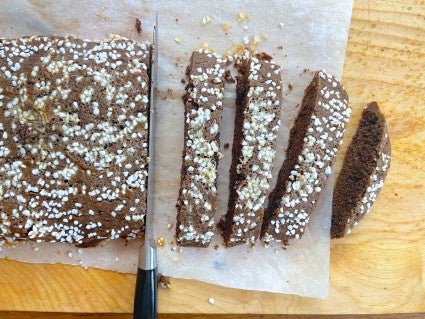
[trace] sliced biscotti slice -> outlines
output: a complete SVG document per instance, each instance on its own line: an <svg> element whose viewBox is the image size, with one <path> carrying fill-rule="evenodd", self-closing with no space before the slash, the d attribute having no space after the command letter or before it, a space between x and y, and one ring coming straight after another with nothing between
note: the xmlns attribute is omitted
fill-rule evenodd
<svg viewBox="0 0 425 319"><path fill-rule="evenodd" d="M238 64L240 75L237 80L237 90L236 111L232 160L230 172L229 200L227 213L219 224L226 246L232 246L247 242L253 242L259 237L264 210L263 205L270 187L271 173L276 150L276 137L280 123L279 119L282 101L281 67L269 61L268 55L258 55L251 58L247 57Z"/></svg>
<svg viewBox="0 0 425 319"><path fill-rule="evenodd" d="M384 184L388 169L390 168L391 146L386 122L384 116L380 111L377 102L370 102L363 112L361 120L354 137L347 150L342 169L339 176L334 190L331 232L331 238L339 238L351 233L352 228L369 212Z"/></svg>
<svg viewBox="0 0 425 319"><path fill-rule="evenodd" d="M289 239L301 237L323 187L332 171L332 166L342 140L346 125L349 119L350 113L347 94L339 82L332 76L324 71L318 71L314 76L305 93L300 112L290 132L289 144L286 153L286 157L278 176L277 184L270 197L270 201L266 211L262 227L261 237L264 242L276 241L287 244Z"/></svg>
<svg viewBox="0 0 425 319"><path fill-rule="evenodd" d="M183 98L185 106L185 125L183 159L181 174L181 183L177 206L178 212L177 216L176 235L177 243L182 246L208 247L215 230L214 216L217 204L217 167L219 158L220 130L224 81L224 76L226 60L215 53L201 49L193 52L187 71L189 83L186 89L186 93Z"/></svg>

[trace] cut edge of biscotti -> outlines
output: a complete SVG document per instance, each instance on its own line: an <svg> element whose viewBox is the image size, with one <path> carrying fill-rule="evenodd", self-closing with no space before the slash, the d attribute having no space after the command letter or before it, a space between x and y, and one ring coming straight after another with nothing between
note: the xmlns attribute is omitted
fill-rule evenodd
<svg viewBox="0 0 425 319"><path fill-rule="evenodd" d="M331 238L341 238L351 233L352 230L365 215L369 213L380 191L384 185L385 178L390 167L391 153L391 145L386 121L376 102L370 102L363 111L359 125L346 153L343 164L334 189L331 231Z"/></svg>
<svg viewBox="0 0 425 319"><path fill-rule="evenodd" d="M179 246L208 247L215 232L215 224L214 217L217 206L217 168L219 159L221 155L219 151L220 141L220 131L224 82L226 59L211 51L203 49L193 51L186 73L189 81L183 99L185 110L184 147L182 158L182 162L180 188L177 203L176 241Z"/></svg>
<svg viewBox="0 0 425 319"><path fill-rule="evenodd" d="M351 111L348 105L348 95L338 80L326 71L322 70L315 73L305 92L300 111L290 132L289 144L286 153L286 158L279 172L276 186L269 197L269 203L264 218L261 231L261 239L267 243L275 241L287 245L291 239L302 238L310 217L315 208L321 192L330 176L335 158L341 145L346 126L349 120Z"/></svg>
<svg viewBox="0 0 425 319"><path fill-rule="evenodd" d="M237 78L236 95L236 110L234 136L232 151L232 162L229 174L230 175L228 209L218 225L227 247L238 245L244 243L254 243L259 236L264 212L264 205L269 189L276 149L276 140L280 124L280 115L282 104L282 90L281 67L271 61L271 57L265 54L253 54L245 53L241 58L236 60L235 64L239 74Z"/></svg>

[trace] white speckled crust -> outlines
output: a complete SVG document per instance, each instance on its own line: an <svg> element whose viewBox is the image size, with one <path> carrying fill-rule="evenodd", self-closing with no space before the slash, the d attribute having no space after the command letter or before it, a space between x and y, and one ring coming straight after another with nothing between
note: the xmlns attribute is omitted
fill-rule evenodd
<svg viewBox="0 0 425 319"><path fill-rule="evenodd" d="M242 75L243 79L237 80L245 86L245 96L240 106L242 122L237 117L236 121L241 126L235 129L235 135L241 135L239 145L233 145L234 149L240 149L239 154L234 153L234 164L231 169L231 180L228 213L219 225L222 230L227 247L243 243L254 243L259 236L264 210L263 206L270 187L270 181L272 176L273 162L276 152L276 139L280 124L280 114L282 102L282 89L281 70L280 66L260 57L245 55L239 63L246 63L247 68Z"/></svg>
<svg viewBox="0 0 425 319"><path fill-rule="evenodd" d="M199 49L192 54L191 63L188 69L189 74L189 85L185 99L185 116L186 120L185 127L185 145L183 155L181 185L177 204L178 212L176 230L177 244L184 246L208 246L215 231L214 215L216 210L217 194L217 167L220 156L219 149L219 140L224 82L224 76L226 60L214 53L207 50Z"/></svg>
<svg viewBox="0 0 425 319"><path fill-rule="evenodd" d="M0 243L22 240L64 242L85 246L91 246L108 239L137 237L143 228L145 209L145 186L147 174L148 108L148 70L150 55L150 46L148 42L141 43L114 36L104 41L94 42L68 37L30 37L0 40Z"/></svg>
<svg viewBox="0 0 425 319"><path fill-rule="evenodd" d="M347 222L346 234L350 233L352 229L365 214L369 213L382 187L383 187L386 174L390 166L390 161L391 157L389 153L382 152L377 162L377 166L374 171L374 172L370 177L370 184L366 189L365 193L360 202L353 215L357 217L354 219L349 219ZM388 135L386 135L386 140L388 140Z"/></svg>
<svg viewBox="0 0 425 319"><path fill-rule="evenodd" d="M307 128L299 154L295 154L297 158L294 166L290 168L287 180L281 181L279 179L267 211L262 228L262 240L266 242L277 241L287 245L291 238L301 238L323 187L332 171L333 163L342 141L343 135L350 116L351 110L348 106L348 96L339 82L331 75L322 70L316 73L306 92L306 99L309 89L317 90L313 99L312 113L308 119ZM291 136L298 130L303 129L295 125L291 132ZM280 174L287 168L286 160L282 167ZM307 106L303 103L302 109Z"/></svg>

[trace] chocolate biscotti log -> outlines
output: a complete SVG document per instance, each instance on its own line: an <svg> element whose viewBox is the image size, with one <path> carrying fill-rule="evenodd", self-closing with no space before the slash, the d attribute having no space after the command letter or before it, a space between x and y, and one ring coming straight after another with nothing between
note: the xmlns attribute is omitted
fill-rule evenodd
<svg viewBox="0 0 425 319"><path fill-rule="evenodd" d="M320 193L332 171L333 162L341 144L346 125L349 119L350 113L347 94L339 82L331 75L323 71L319 71L314 76L305 92L300 111L290 132L289 144L286 153L286 157L278 176L277 185L270 196L270 200L265 215L261 233L262 240L266 242L275 241L281 242L286 245L291 238L299 238L303 235L310 216L314 209Z"/></svg>
<svg viewBox="0 0 425 319"><path fill-rule="evenodd" d="M380 111L377 102L370 102L363 111L360 123L350 145L348 147L344 160L343 165L334 189L331 234L331 238L339 238L351 233L352 228L369 212L384 184L388 169L390 168L391 148L387 125L384 116Z"/></svg>
<svg viewBox="0 0 425 319"><path fill-rule="evenodd" d="M219 158L220 130L224 81L224 76L226 60L218 55L207 50L201 49L193 52L187 71L189 83L186 89L186 93L183 97L185 108L185 119L183 160L181 172L181 183L177 205L178 212L177 216L176 237L178 245L185 246L208 247L215 230L214 216L217 204L217 167Z"/></svg>
<svg viewBox="0 0 425 319"><path fill-rule="evenodd" d="M128 40L116 36L108 40L93 42L70 37L30 37L0 40L0 243L29 240L33 241L62 242L72 243L82 247L95 245L107 239L136 237L143 231L146 200L145 188L147 172L148 123L147 119L148 107L150 44Z"/></svg>
<svg viewBox="0 0 425 319"><path fill-rule="evenodd" d="M237 93L235 122L232 165L230 171L230 180L228 210L226 215L219 224L226 246L233 246L246 242L253 243L259 237L264 213L263 205L270 187L271 172L276 151L276 138L280 123L279 119L282 101L281 67L269 61L268 56L258 55L244 58L239 65L240 76L237 80Z"/></svg>

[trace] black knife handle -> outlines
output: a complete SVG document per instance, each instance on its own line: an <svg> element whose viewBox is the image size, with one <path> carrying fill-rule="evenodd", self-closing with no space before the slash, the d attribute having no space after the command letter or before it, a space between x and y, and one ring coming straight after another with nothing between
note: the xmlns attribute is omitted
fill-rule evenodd
<svg viewBox="0 0 425 319"><path fill-rule="evenodd" d="M133 319L157 319L157 268L149 270L145 270L138 268L137 275L136 284L136 288L134 306Z"/></svg>

